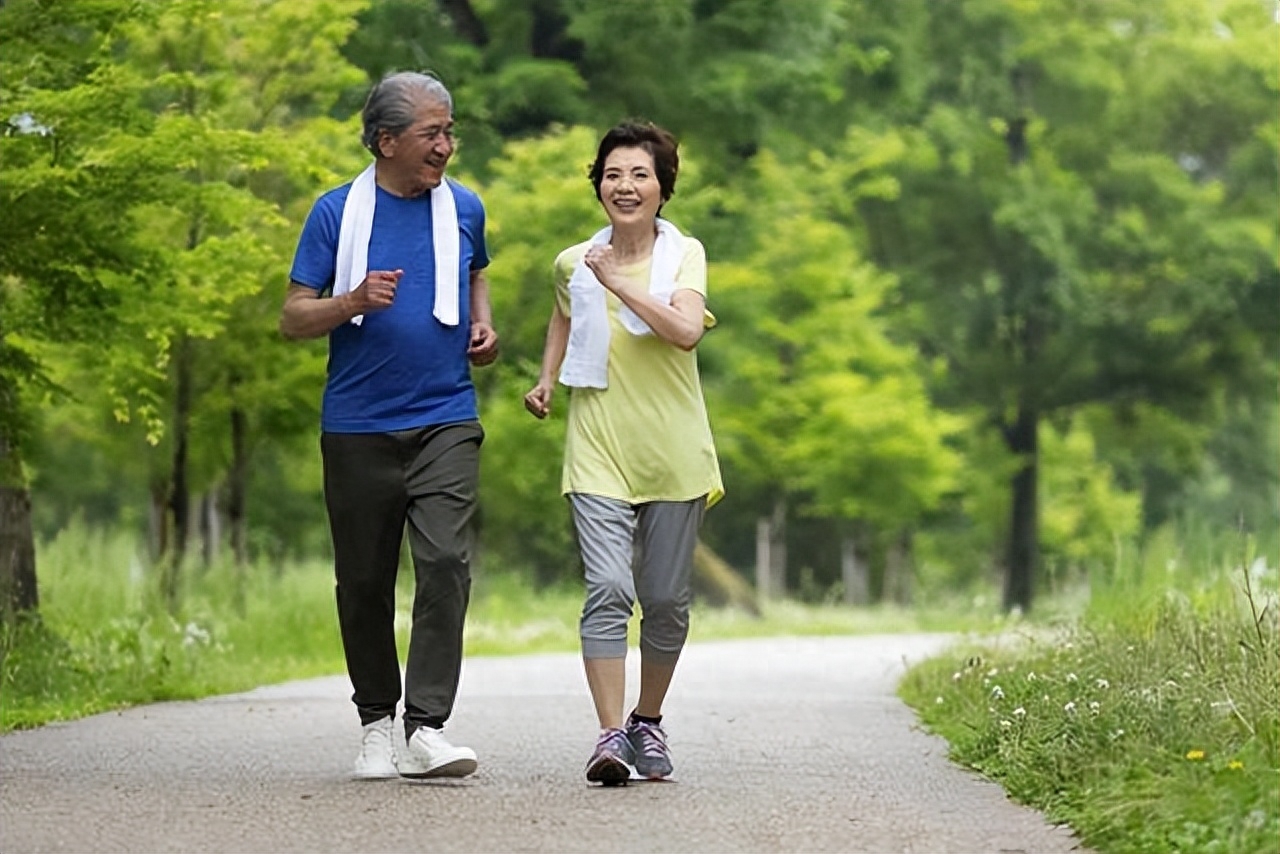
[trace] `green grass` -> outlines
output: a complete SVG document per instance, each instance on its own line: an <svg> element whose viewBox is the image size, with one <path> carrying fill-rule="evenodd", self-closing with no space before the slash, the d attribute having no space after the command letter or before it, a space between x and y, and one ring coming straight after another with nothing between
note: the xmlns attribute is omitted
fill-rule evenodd
<svg viewBox="0 0 1280 854"><path fill-rule="evenodd" d="M903 697L915 707L927 727L949 739L953 759L1001 783L1014 799L1045 811L1051 820L1069 823L1089 846L1104 852L1275 852L1280 846L1280 662L1274 568L1249 578L1243 570L1196 573L1170 563L1167 570L1118 577L1096 588L1085 616L1050 629L1040 627L985 637L911 669L900 688Z"/></svg>
<svg viewBox="0 0 1280 854"><path fill-rule="evenodd" d="M171 616L158 600L155 570L147 568L133 539L76 525L39 547L41 621L7 628L0 638L0 733L132 705L242 691L264 684L345 672L335 611L331 565L325 562L249 566L239 574L231 564L184 569L180 613ZM582 594L578 583L537 590L528 577L511 572L493 573L477 569L466 629L466 653L473 656L576 651L579 647L577 624ZM783 601L768 604L760 615L696 605L691 621L692 641L782 635L840 634L987 628L994 623L990 610L950 607L914 610L887 606L857 609ZM407 646L412 572L402 570L396 619L402 652Z"/></svg>

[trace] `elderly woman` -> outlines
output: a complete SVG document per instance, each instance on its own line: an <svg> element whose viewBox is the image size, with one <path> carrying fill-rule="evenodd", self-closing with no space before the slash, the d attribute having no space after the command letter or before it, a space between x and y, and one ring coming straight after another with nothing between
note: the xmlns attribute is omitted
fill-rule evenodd
<svg viewBox="0 0 1280 854"><path fill-rule="evenodd" d="M622 123L605 134L588 174L610 224L590 239L561 251L554 264L556 290L538 382L525 396L525 408L541 420L550 412L556 378L571 389L561 489L569 501L585 571L586 597L579 625L586 676L601 730L586 770L587 781L619 786L631 778L631 764L642 778L662 779L674 770L662 722L662 707L688 632L693 554L704 511L724 494L700 383L694 349L713 319L706 311L706 263L703 245L657 216L674 191L678 168L677 142L668 131L651 124ZM634 711L624 718L628 622L637 598L641 608L639 697Z"/></svg>

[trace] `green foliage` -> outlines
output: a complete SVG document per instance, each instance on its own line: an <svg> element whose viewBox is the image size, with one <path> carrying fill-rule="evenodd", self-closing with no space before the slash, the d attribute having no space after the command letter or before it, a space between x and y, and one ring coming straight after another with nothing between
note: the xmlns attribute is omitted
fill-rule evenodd
<svg viewBox="0 0 1280 854"><path fill-rule="evenodd" d="M959 422L931 409L912 353L889 338L885 321L877 312L894 283L860 258L847 232L821 217L807 185L811 177L763 155L758 158L750 208L742 215L756 250L740 262L712 263L710 303L722 322L704 344L719 446L726 463L742 467L758 484L802 493L810 513L838 518L867 520L891 529L911 524L947 490L958 463L943 443Z"/></svg>
<svg viewBox="0 0 1280 854"><path fill-rule="evenodd" d="M789 580L818 601L837 589L841 541L854 537L879 578L890 544L912 543L917 595L976 594L1002 566L1013 472L1024 461L1003 432L1025 406L1040 420L1040 533L1054 584L1097 567L1132 534L1139 542L1166 521L1280 531L1275 395L1280 327L1274 220L1277 150L1275 24L1254 0L927 3L923 0L664 0L656 5L595 0L483 0L445 5L395 0L121 2L12 0L0 6L0 115L18 117L0 138L0 435L23 453L4 462L11 483L34 474L36 521L49 533L76 515L140 526L165 506L175 483L227 505L232 470L249 470L246 529L255 556L326 553L314 435L325 368L324 342L285 344L274 330L296 236L313 198L365 164L356 118L368 81L395 67L437 70L454 91L462 143L453 173L482 193L489 214L494 304L504 358L475 375L487 428L482 515L486 553L545 581L574 577L576 558L558 491L560 423L528 419L518 402L535 374L551 300L551 260L604 221L584 175L601 128L632 114L671 126L683 138L680 186L666 214L708 246L710 305L721 321L698 348L730 499L708 516L704 537L741 571L753 562L756 518L777 510L788 518Z"/></svg>
<svg viewBox="0 0 1280 854"><path fill-rule="evenodd" d="M1185 576L1162 571L1139 586L1097 584L1089 612L1078 622L1053 631L1009 633L952 652L912 669L900 689L928 726L950 740L953 758L1000 782L1018 800L1046 811L1052 820L1069 822L1088 846L1104 851L1150 851L1261 852L1273 850L1280 823L1280 648L1277 644L1275 570L1259 563L1206 574L1201 565Z"/></svg>
<svg viewBox="0 0 1280 854"><path fill-rule="evenodd" d="M26 486L20 467L31 432L31 393L52 388L39 348L43 341L101 340L107 326L98 321L119 297L118 282L146 258L119 217L132 176L127 170L89 155L97 136L136 121L140 113L130 102L137 92L133 81L116 70L105 50L113 25L135 11L129 3L59 4L52 8L35 0L20 0L0 8L0 38L6 46L0 61L0 113L9 118L0 146L0 358L0 441L5 450L5 485Z"/></svg>
<svg viewBox="0 0 1280 854"><path fill-rule="evenodd" d="M96 430L73 430L89 448L47 432L37 446L36 470L56 482L64 455L72 466L88 457L127 460L154 511L171 494L173 480L201 494L218 491L232 465L244 466L249 454L267 462L279 449L262 447L270 438L292 447L292 437L314 429L325 360L319 348L288 347L274 331L299 218L319 191L364 161L349 121L341 125L341 142L327 111L363 75L338 59L337 49L364 3L347 0L302 6L253 0L219 3L194 1L132 6L138 20L122 16L102 39L115 50L97 88L108 90L92 100L77 92L26 90L23 104L42 117L64 101L82 110L55 125L54 143L64 158L73 150L92 171L95 192L78 194L112 208L100 216L119 234L120 249L93 251L88 273L108 296L85 336L49 336L24 345L51 380L42 387L29 380L23 397L30 409L55 401L51 390L77 398L65 404ZM62 250L35 257L34 267L17 269L24 286L49 280L40 265L57 264ZM108 103L120 121L80 132L79 125ZM58 231L95 233L42 204L34 209L58 218ZM57 298L37 296L29 311L46 313ZM241 427L235 450L228 436L233 418ZM110 483L104 493L118 501L122 491ZM316 541L308 530L290 546Z"/></svg>
<svg viewBox="0 0 1280 854"><path fill-rule="evenodd" d="M0 730L37 725L53 720L74 718L113 708L168 699L184 699L248 689L261 684L341 671L342 656L333 608L331 575L302 567L278 568L263 564L241 570L222 564L199 575L189 585L182 609L173 615L161 603L151 567L132 536L106 533L83 525L71 525L40 550L42 609L39 619L7 628L0 647Z"/></svg>

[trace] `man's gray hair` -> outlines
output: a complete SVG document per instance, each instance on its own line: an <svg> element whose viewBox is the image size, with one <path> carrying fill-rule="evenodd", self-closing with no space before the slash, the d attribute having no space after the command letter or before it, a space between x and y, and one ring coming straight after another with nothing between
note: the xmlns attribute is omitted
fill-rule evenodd
<svg viewBox="0 0 1280 854"><path fill-rule="evenodd" d="M399 135L412 125L417 109L423 101L444 105L452 115L453 108L452 97L443 83L435 77L425 73L406 71L387 74L369 93L362 114L363 125L362 144L378 157L382 156L377 143L382 130L393 136Z"/></svg>

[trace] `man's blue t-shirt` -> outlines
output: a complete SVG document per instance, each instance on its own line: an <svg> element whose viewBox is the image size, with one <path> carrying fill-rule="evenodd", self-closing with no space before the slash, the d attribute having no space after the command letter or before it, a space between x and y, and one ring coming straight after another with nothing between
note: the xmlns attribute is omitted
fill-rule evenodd
<svg viewBox="0 0 1280 854"><path fill-rule="evenodd" d="M378 186L368 257L368 270L404 270L391 307L364 315L361 325L344 323L330 333L328 376L322 404L322 429L327 432L346 433L387 432L477 419L478 411L467 356L470 334L470 271L481 270L489 264L484 235L485 215L481 201L475 193L452 181L460 234L459 323L455 328L443 325L434 317L435 271L430 193L414 198L399 198ZM320 290L332 287L343 208L351 185L345 184L318 198L303 227L290 275L292 282Z"/></svg>

